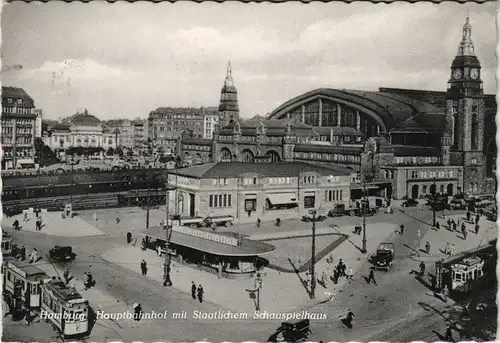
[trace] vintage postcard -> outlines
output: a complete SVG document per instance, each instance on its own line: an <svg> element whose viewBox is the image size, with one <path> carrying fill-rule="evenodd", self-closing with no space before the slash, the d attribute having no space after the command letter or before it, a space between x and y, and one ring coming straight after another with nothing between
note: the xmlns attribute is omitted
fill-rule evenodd
<svg viewBox="0 0 500 343"><path fill-rule="evenodd" d="M329 342L494 341L497 333L496 277L497 243L496 166L496 3L329 3L111 3L101 2L6 3L2 12L2 109L1 124L3 341L38 342L198 342Z"/></svg>

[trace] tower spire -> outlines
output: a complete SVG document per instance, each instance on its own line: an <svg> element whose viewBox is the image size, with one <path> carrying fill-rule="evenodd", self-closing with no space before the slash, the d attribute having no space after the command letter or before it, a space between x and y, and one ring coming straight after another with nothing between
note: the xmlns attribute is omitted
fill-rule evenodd
<svg viewBox="0 0 500 343"><path fill-rule="evenodd" d="M225 81L225 85L226 87L230 87L233 86L232 70L231 63L230 59L229 58L227 69L227 73Z"/></svg>
<svg viewBox="0 0 500 343"><path fill-rule="evenodd" d="M466 21L463 27L462 39L460 43L457 56L475 56L474 49L474 45L471 38L471 26L469 21L468 10L467 11Z"/></svg>

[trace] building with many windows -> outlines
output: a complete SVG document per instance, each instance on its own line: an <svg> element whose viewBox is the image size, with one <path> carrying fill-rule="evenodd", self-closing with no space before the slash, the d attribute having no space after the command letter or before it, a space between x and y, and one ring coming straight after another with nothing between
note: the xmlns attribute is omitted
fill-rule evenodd
<svg viewBox="0 0 500 343"><path fill-rule="evenodd" d="M381 195L397 197L422 197L434 190L452 195L459 193L465 193L470 195L493 194L495 190L496 127L495 118L497 107L494 94L484 94L481 78L481 65L475 53L471 35L471 27L468 17L463 27L461 43L451 65L447 91L435 91L383 88L376 91L351 90L326 88L316 89L291 99L277 108L264 120L238 120L221 128L211 140L188 139L178 143L181 156L200 154L203 160L230 162L236 161L247 162L300 161L349 167L360 176L363 181L379 188Z"/></svg>
<svg viewBox="0 0 500 343"><path fill-rule="evenodd" d="M119 119L117 120L109 120L104 123L104 127L107 128L107 131L115 133L118 138L118 146L121 147L130 148L134 146L135 127L132 121L127 119Z"/></svg>
<svg viewBox="0 0 500 343"><path fill-rule="evenodd" d="M168 174L169 182L177 186L177 196L171 195L171 208L176 210L178 214L186 216L199 216L203 217L225 215L230 215L241 221L254 221L259 217L270 216L283 219L300 215L313 208L326 210L331 208L336 204L349 204L351 175L347 169L326 167L300 162L283 162L271 164L260 164L236 162L225 163L219 162L179 169Z"/></svg>
<svg viewBox="0 0 500 343"><path fill-rule="evenodd" d="M36 121L37 117L34 101L23 89L14 87L2 87L2 105L1 128L1 141L3 153L2 160L2 169L17 169L29 167L34 167L35 155L35 140L37 129Z"/></svg>
<svg viewBox="0 0 500 343"><path fill-rule="evenodd" d="M202 107L201 112L202 110L203 120L203 138L206 139L212 139L215 132L219 124L219 115L218 108L216 107Z"/></svg>
<svg viewBox="0 0 500 343"><path fill-rule="evenodd" d="M43 137L44 144L51 148L60 159L65 160L67 156L75 154L80 155L95 155L102 156L109 148L116 149L117 145L117 134L106 129L98 118L90 114L86 110L82 113L78 113L66 119L61 123L54 126L47 135Z"/></svg>

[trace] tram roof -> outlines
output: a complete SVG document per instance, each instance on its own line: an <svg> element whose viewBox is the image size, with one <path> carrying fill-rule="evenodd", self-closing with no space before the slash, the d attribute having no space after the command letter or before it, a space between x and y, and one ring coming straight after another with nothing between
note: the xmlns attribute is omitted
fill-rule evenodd
<svg viewBox="0 0 500 343"><path fill-rule="evenodd" d="M42 280L50 278L49 277L44 271L37 267L27 263L15 260L8 260L7 262L23 272L25 275L23 276L30 281L37 281Z"/></svg>
<svg viewBox="0 0 500 343"><path fill-rule="evenodd" d="M221 256L254 256L266 254L276 249L275 247L269 244L259 241L242 238L240 246L233 246L195 236L193 236L176 231L172 231L170 242L182 246L198 250L203 252ZM164 227L152 227L141 232L142 235L154 237L161 240L165 240L166 233ZM220 232L219 235L224 235L234 237L234 233L224 232Z"/></svg>
<svg viewBox="0 0 500 343"><path fill-rule="evenodd" d="M51 282L46 283L47 288L49 288L54 294L60 298L65 301L66 301L83 298L82 297L74 288L67 287L60 279L57 279L53 280L49 281Z"/></svg>

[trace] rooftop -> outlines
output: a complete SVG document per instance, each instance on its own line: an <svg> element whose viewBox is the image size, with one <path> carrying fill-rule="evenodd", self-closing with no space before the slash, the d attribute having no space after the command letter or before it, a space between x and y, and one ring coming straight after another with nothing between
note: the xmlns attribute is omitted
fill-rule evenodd
<svg viewBox="0 0 500 343"><path fill-rule="evenodd" d="M170 241L175 244L208 253L221 256L254 256L266 254L274 250L274 246L260 241L242 238L240 246L234 246L199 237L186 234L173 230L172 231ZM154 227L141 231L141 235L151 236L161 240L165 240L166 233L164 227ZM218 234L237 238L237 234L226 232Z"/></svg>
<svg viewBox="0 0 500 343"><path fill-rule="evenodd" d="M245 173L254 173L270 177L294 176L306 172L316 172L325 175L350 175L347 171L340 169L336 170L317 165L300 162L256 163L234 162L219 162L179 169L177 171L178 175L201 179L224 178L236 178ZM176 172L172 169L171 174Z"/></svg>
<svg viewBox="0 0 500 343"><path fill-rule="evenodd" d="M30 97L24 89L15 87L2 86L2 106L5 107L16 105L18 107L29 108L33 108L35 107L33 99ZM17 101L19 99L23 100L21 104L18 104ZM13 99L13 103L9 103L7 99Z"/></svg>

